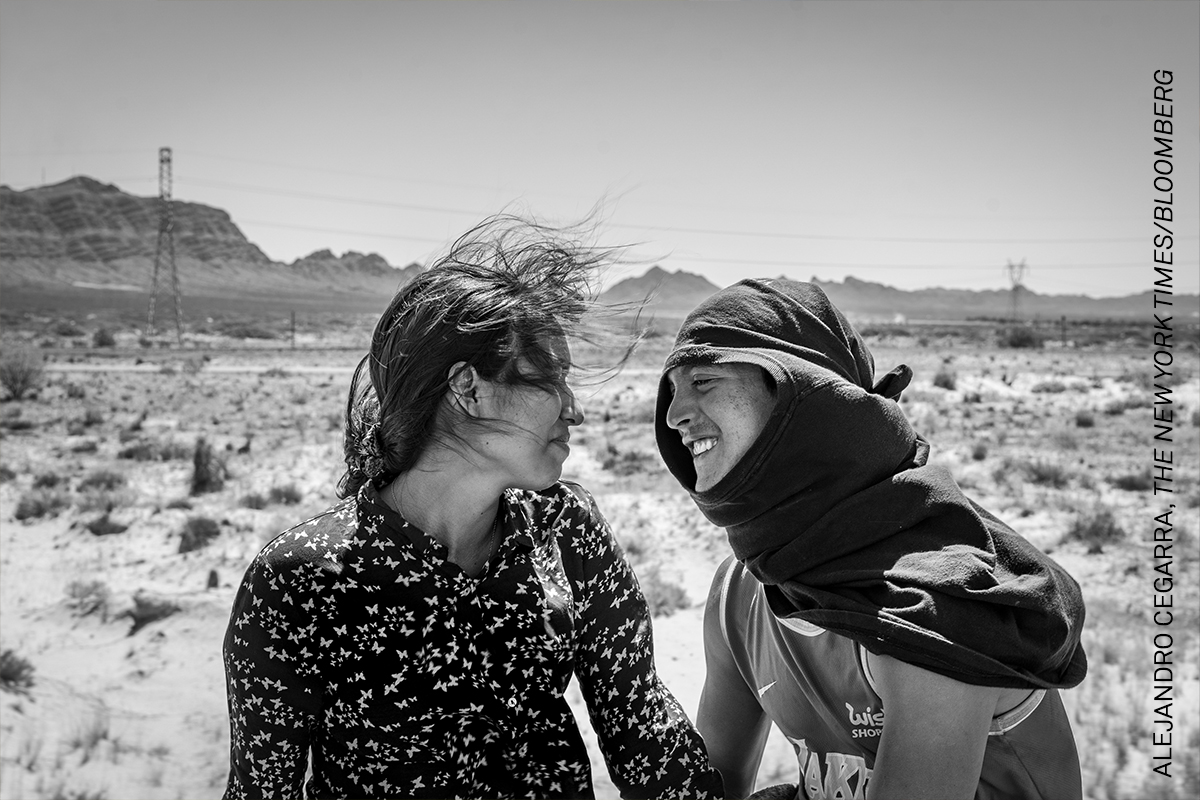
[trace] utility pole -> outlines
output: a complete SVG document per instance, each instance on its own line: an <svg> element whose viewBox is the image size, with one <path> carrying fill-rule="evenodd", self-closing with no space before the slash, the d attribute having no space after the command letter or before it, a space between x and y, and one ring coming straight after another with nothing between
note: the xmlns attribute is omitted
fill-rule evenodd
<svg viewBox="0 0 1200 800"><path fill-rule="evenodd" d="M1006 270L1009 278L1012 284L1012 320L1015 322L1019 320L1019 304L1020 292L1024 287L1022 281L1024 275L1028 268L1023 258L1019 264L1015 264L1010 260L1007 265Z"/></svg>
<svg viewBox="0 0 1200 800"><path fill-rule="evenodd" d="M176 267L173 232L172 185L172 150L168 147L159 148L159 225L152 281L150 292L147 321L147 336L153 336L155 329L155 313L160 271L165 263L169 271L174 304L177 343L182 345L181 291Z"/></svg>

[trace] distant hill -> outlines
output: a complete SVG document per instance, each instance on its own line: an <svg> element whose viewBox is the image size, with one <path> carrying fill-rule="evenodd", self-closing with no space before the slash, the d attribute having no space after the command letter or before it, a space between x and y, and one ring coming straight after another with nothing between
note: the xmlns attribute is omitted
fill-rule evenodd
<svg viewBox="0 0 1200 800"><path fill-rule="evenodd" d="M148 290L152 277L159 227L158 198L129 195L117 187L79 175L61 183L19 191L0 185L0 279L5 290ZM248 241L226 211L203 205L175 200L172 207L175 261L184 297L242 298L321 297L357 295L386 299L420 267L415 264L396 270L379 255L349 252L339 257L324 249L289 264L272 261L259 247Z"/></svg>
<svg viewBox="0 0 1200 800"><path fill-rule="evenodd" d="M0 185L0 299L23 292L43 298L71 294L75 303L105 303L122 293L126 302L150 287L158 234L158 198L133 196L110 184L80 175L56 184L19 191ZM188 308L198 297L243 303L299 304L379 311L397 288L423 267L415 263L398 270L379 255L348 252L340 256L323 249L288 264L271 260L258 246L249 242L227 212L206 205L176 200L173 204L175 262ZM841 283L816 279L840 308L855 321L1002 319L1011 315L1012 292L935 289L907 291L850 277ZM614 303L646 303L645 310L661 317L680 318L720 288L700 275L653 266L643 275L620 281L602 294L602 301ZM1019 304L1022 318L1146 319L1151 311L1150 292L1101 300L1078 295L1042 295L1022 289ZM1175 297L1178 317L1194 317L1200 298L1193 295Z"/></svg>
<svg viewBox="0 0 1200 800"><path fill-rule="evenodd" d="M1005 290L980 291L938 288L910 291L848 277L842 282L824 281L814 277L809 280L820 285L835 304L853 320L881 322L928 320L1007 319L1012 315L1012 292ZM646 300L645 312L667 317L681 317L720 288L703 277L682 271L671 272L655 266L642 276L623 280L602 293L600 300L610 303L635 303ZM1152 300L1150 291L1116 298L1092 298L1081 295L1043 295L1022 288L1018 299L1021 319L1122 319L1145 318L1151 313ZM1200 299L1197 295L1178 295L1174 298L1179 316L1194 318Z"/></svg>

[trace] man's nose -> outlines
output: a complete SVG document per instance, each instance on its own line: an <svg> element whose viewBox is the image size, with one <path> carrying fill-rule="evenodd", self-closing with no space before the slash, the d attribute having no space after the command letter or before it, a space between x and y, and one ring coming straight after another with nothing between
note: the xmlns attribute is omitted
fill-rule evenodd
<svg viewBox="0 0 1200 800"><path fill-rule="evenodd" d="M666 414L666 421L669 427L677 430L687 425L691 420L693 413L691 400L687 396L687 392L683 390L676 390L673 395Z"/></svg>

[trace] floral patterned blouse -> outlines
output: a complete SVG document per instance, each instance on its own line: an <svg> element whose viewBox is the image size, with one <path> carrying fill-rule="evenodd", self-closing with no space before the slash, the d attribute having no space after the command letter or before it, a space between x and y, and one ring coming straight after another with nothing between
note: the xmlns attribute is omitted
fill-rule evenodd
<svg viewBox="0 0 1200 800"><path fill-rule="evenodd" d="M592 798L590 760L564 694L573 673L578 679L612 779L624 797L721 797L724 789L691 722L655 673L649 613L635 577L590 496L563 482L541 493L508 490L503 497L501 546L476 579L449 562L445 547L395 514L369 485L321 515L278 536L252 561L236 597L224 644L231 731L231 767L225 798L300 797L311 750L312 772L307 797L527 797Z"/></svg>

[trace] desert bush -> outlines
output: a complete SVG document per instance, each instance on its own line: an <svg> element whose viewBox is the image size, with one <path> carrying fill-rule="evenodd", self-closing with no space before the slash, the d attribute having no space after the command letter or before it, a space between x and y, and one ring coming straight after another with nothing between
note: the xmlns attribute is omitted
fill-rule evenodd
<svg viewBox="0 0 1200 800"><path fill-rule="evenodd" d="M1035 384L1031 389L1031 393L1045 393L1052 394L1065 392L1067 388L1066 384L1056 379L1054 380L1045 381Z"/></svg>
<svg viewBox="0 0 1200 800"><path fill-rule="evenodd" d="M69 399L84 399L86 396L86 391L84 387L78 384L70 382L65 385L65 390L66 394Z"/></svg>
<svg viewBox="0 0 1200 800"><path fill-rule="evenodd" d="M242 497L240 503L243 507L258 510L266 508L269 503L268 499L261 493L257 492L252 492Z"/></svg>
<svg viewBox="0 0 1200 800"><path fill-rule="evenodd" d="M107 619L110 605L111 593L107 584L100 580L86 581L74 580L66 588L68 606L79 616L87 616L98 612L103 619Z"/></svg>
<svg viewBox="0 0 1200 800"><path fill-rule="evenodd" d="M189 498L177 498L167 503L165 507L168 509L172 509L191 510L193 506Z"/></svg>
<svg viewBox="0 0 1200 800"><path fill-rule="evenodd" d="M1043 347L1043 339L1034 329L1022 326L1006 328L999 334L998 345L1003 348L1020 349L1035 349Z"/></svg>
<svg viewBox="0 0 1200 800"><path fill-rule="evenodd" d="M122 533L128 529L128 525L115 522L111 520L110 513L106 511L103 515L89 522L85 525L86 529L94 535L101 536Z"/></svg>
<svg viewBox="0 0 1200 800"><path fill-rule="evenodd" d="M32 492L21 497L13 516L19 521L34 519L50 516L55 516L70 505L68 497L65 493L57 489L40 489Z"/></svg>
<svg viewBox="0 0 1200 800"><path fill-rule="evenodd" d="M140 591L133 598L134 603L133 608L120 615L131 617L133 623L128 635L132 636L142 628L151 623L168 617L180 611L180 606L172 601L159 597L155 597Z"/></svg>
<svg viewBox="0 0 1200 800"><path fill-rule="evenodd" d="M294 505L299 503L302 499L302 495L293 482L285 485L272 487L269 492L271 502L287 505Z"/></svg>
<svg viewBox="0 0 1200 800"><path fill-rule="evenodd" d="M1070 476L1069 471L1060 465L1050 461L1042 460L1028 461L1023 466L1024 471L1030 481L1035 484L1048 486L1058 489L1064 488L1068 484Z"/></svg>
<svg viewBox="0 0 1200 800"><path fill-rule="evenodd" d="M18 475L6 465L0 465L0 483L5 483L15 479Z"/></svg>
<svg viewBox="0 0 1200 800"><path fill-rule="evenodd" d="M18 346L5 351L0 357L0 383L14 400L21 400L26 394L36 391L42 384L44 377L44 363L41 354L29 347Z"/></svg>
<svg viewBox="0 0 1200 800"><path fill-rule="evenodd" d="M290 373L285 369L278 367L272 367L260 373L260 376L264 378L271 378L276 379L289 377Z"/></svg>
<svg viewBox="0 0 1200 800"><path fill-rule="evenodd" d="M683 587L662 577L659 563L655 563L638 568L638 581L652 616L669 616L679 609L685 609L691 606Z"/></svg>
<svg viewBox="0 0 1200 800"><path fill-rule="evenodd" d="M192 451L188 446L182 443L173 441L163 441L141 440L120 450L116 456L120 459L127 459L137 461L159 461L182 460L188 458Z"/></svg>
<svg viewBox="0 0 1200 800"><path fill-rule="evenodd" d="M37 427L34 421L20 417L19 414L0 419L0 429L18 431L31 430Z"/></svg>
<svg viewBox="0 0 1200 800"><path fill-rule="evenodd" d="M1117 488L1128 491L1148 491L1154 486L1151 470L1148 468L1139 472L1131 473L1119 476L1110 480L1110 483Z"/></svg>
<svg viewBox="0 0 1200 800"><path fill-rule="evenodd" d="M18 655L11 649L4 649L0 654L0 686L3 690L15 693L27 693L34 685L34 668L28 660Z"/></svg>
<svg viewBox="0 0 1200 800"><path fill-rule="evenodd" d="M1111 416L1121 415L1127 410L1148 407L1148 401L1134 396L1128 396L1110 401L1104 408L1104 413Z"/></svg>
<svg viewBox="0 0 1200 800"><path fill-rule="evenodd" d="M56 473L51 472L47 473L41 473L35 476L32 485L34 489L45 488L53 488L59 485L63 479Z"/></svg>
<svg viewBox="0 0 1200 800"><path fill-rule="evenodd" d="M1094 413L1088 410L1081 410L1075 413L1074 421L1077 428L1091 428L1095 426L1095 417Z"/></svg>
<svg viewBox="0 0 1200 800"><path fill-rule="evenodd" d="M987 457L988 451L988 446L984 443L980 442L973 445L971 452L972 459L976 461L982 461Z"/></svg>
<svg viewBox="0 0 1200 800"><path fill-rule="evenodd" d="M224 486L225 480L228 475L225 463L217 454L205 438L201 436L196 441L193 454L193 472L190 492L192 496L220 491Z"/></svg>
<svg viewBox="0 0 1200 800"><path fill-rule="evenodd" d="M178 551L180 554L197 550L205 547L220 534L220 526L216 521L208 517L200 516L187 519L180 535L180 543Z"/></svg>
<svg viewBox="0 0 1200 800"><path fill-rule="evenodd" d="M957 377L954 371L942 368L938 370L933 379L933 386L952 391L956 389L957 381Z"/></svg>
<svg viewBox="0 0 1200 800"><path fill-rule="evenodd" d="M601 463L603 469L610 471L619 476L627 476L658 471L662 468L661 463L657 456L648 454L639 450L620 451L610 443L607 447L605 456Z"/></svg>
<svg viewBox="0 0 1200 800"><path fill-rule="evenodd" d="M115 347L116 343L115 337L112 331L106 327L101 327L94 332L92 341L93 347L102 348Z"/></svg>
<svg viewBox="0 0 1200 800"><path fill-rule="evenodd" d="M81 480L78 487L78 491L111 491L123 487L128 483L125 474L106 469L99 469L90 473Z"/></svg>
<svg viewBox="0 0 1200 800"><path fill-rule="evenodd" d="M1093 554L1102 552L1104 545L1118 542L1125 538L1126 532L1119 526L1111 509L1103 507L1098 509L1080 514L1072 523L1066 538L1070 541L1080 541L1088 546L1087 552Z"/></svg>
<svg viewBox="0 0 1200 800"><path fill-rule="evenodd" d="M242 322L229 322L219 326L220 333L230 338L245 339L257 339L268 340L277 338L275 333L260 326L254 324Z"/></svg>
<svg viewBox="0 0 1200 800"><path fill-rule="evenodd" d="M68 319L58 320L53 327L53 333L58 336L72 338L84 336L85 332L75 321Z"/></svg>

